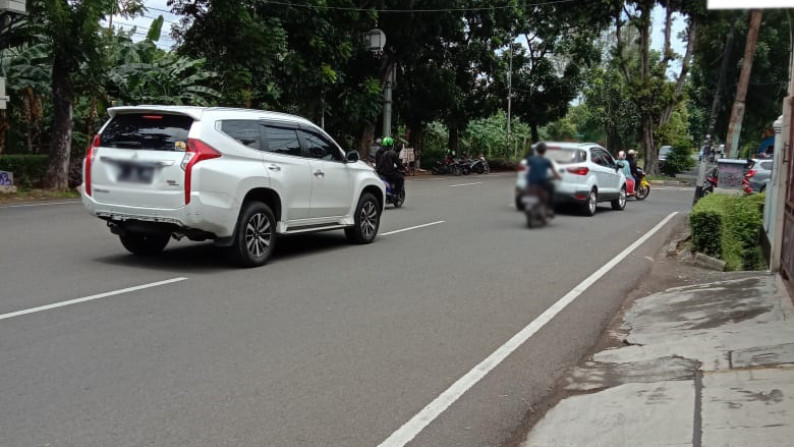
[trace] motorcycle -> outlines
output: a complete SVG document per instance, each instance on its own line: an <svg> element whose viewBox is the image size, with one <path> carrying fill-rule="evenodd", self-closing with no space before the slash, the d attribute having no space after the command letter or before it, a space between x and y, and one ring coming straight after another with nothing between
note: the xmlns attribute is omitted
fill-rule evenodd
<svg viewBox="0 0 794 447"><path fill-rule="evenodd" d="M381 176L381 179L384 183L386 190L386 203L391 204L396 208L400 208L404 204L405 198L405 185L404 181L400 191L394 191L393 185L385 178Z"/></svg>
<svg viewBox="0 0 794 447"><path fill-rule="evenodd" d="M473 161L470 166L472 171L478 174L488 174L490 171L490 169L486 159L481 155L478 159Z"/></svg>
<svg viewBox="0 0 794 447"><path fill-rule="evenodd" d="M636 168L637 178L635 178L635 183L634 190L632 195L637 199L635 200L641 201L648 197L650 190L650 184L647 180L644 171L638 167Z"/></svg>
<svg viewBox="0 0 794 447"><path fill-rule="evenodd" d="M469 175L472 173L472 169L471 164L473 163L469 160L461 159L454 161L455 164L462 175ZM458 175L460 174L455 174Z"/></svg>
<svg viewBox="0 0 794 447"><path fill-rule="evenodd" d="M527 225L529 229L544 227L554 217L548 205L548 199L546 190L540 187L532 185L528 187L522 198L522 202L527 220Z"/></svg>

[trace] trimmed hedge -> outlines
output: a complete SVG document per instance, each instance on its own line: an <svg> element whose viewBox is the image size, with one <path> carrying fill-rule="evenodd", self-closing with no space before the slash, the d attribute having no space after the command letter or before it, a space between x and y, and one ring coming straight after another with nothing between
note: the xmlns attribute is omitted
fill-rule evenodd
<svg viewBox="0 0 794 447"><path fill-rule="evenodd" d="M764 194L756 194L749 196L733 196L719 193L709 195L699 200L693 208L689 221L692 234L693 250L725 260L727 270L751 270L765 267L760 244L760 237L763 226L763 214Z"/></svg>
<svg viewBox="0 0 794 447"><path fill-rule="evenodd" d="M15 185L24 188L30 188L38 185L46 173L48 165L48 155L18 154L20 155L0 155L0 170L13 172Z"/></svg>
<svg viewBox="0 0 794 447"><path fill-rule="evenodd" d="M668 176L675 177L676 175L693 167L695 163L691 156L691 152L689 148L683 147L674 147L672 151L668 154L666 159L661 168L662 173Z"/></svg>

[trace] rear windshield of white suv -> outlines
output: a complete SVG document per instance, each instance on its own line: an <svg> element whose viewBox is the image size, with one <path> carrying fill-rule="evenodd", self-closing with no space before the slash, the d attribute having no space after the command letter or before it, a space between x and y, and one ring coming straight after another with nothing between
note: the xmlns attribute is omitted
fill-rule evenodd
<svg viewBox="0 0 794 447"><path fill-rule="evenodd" d="M106 127L100 137L100 146L105 147L138 150L177 151L184 152L193 119L187 116L152 113L143 113L139 114L117 114Z"/></svg>
<svg viewBox="0 0 794 447"><path fill-rule="evenodd" d="M576 149L571 149L548 147L547 149L546 156L554 161L558 164L563 164L580 163L586 161L586 154L584 151Z"/></svg>

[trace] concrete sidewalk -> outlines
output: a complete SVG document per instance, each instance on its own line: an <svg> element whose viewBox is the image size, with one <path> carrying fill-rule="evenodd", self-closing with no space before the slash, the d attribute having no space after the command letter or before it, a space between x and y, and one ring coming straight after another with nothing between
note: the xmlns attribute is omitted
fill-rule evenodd
<svg viewBox="0 0 794 447"><path fill-rule="evenodd" d="M674 288L637 300L625 316L622 331L623 347L601 351L570 374L565 389L570 395L559 402L532 429L522 447L536 447L741 446L794 447L794 306L779 278L766 274L720 273L714 282Z"/></svg>

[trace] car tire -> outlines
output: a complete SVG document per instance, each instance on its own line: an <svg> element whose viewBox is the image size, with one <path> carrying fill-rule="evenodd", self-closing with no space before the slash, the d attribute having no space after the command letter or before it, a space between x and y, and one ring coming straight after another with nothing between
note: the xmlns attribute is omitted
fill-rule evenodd
<svg viewBox="0 0 794 447"><path fill-rule="evenodd" d="M598 199L597 191L596 188L593 188L586 198L586 202L583 207L583 211L584 215L590 217L596 214Z"/></svg>
<svg viewBox="0 0 794 447"><path fill-rule="evenodd" d="M230 249L231 258L236 264L242 267L257 267L265 264L273 253L276 242L276 219L270 207L264 203L256 201L252 201L244 204L237 223L234 242Z"/></svg>
<svg viewBox="0 0 794 447"><path fill-rule="evenodd" d="M626 187L622 187L618 199L611 201L612 208L617 211L621 211L625 210L627 198Z"/></svg>
<svg viewBox="0 0 794 447"><path fill-rule="evenodd" d="M170 233L147 234L141 233L127 233L119 236L121 242L125 249L136 255L145 256L152 256L161 253L168 243L171 237Z"/></svg>
<svg viewBox="0 0 794 447"><path fill-rule="evenodd" d="M516 209L520 211L524 211L525 209L525 204L523 203L521 195L517 194L515 200L515 205Z"/></svg>
<svg viewBox="0 0 794 447"><path fill-rule="evenodd" d="M759 193L765 193L766 187L766 185L764 185L760 188Z"/></svg>
<svg viewBox="0 0 794 447"><path fill-rule="evenodd" d="M375 196L370 193L364 193L361 197L355 210L354 219L354 226L345 229L345 235L350 242L356 244L368 244L373 242L378 232L381 214L381 209Z"/></svg>

